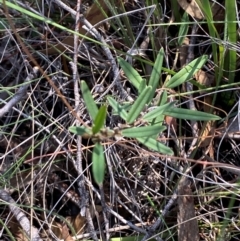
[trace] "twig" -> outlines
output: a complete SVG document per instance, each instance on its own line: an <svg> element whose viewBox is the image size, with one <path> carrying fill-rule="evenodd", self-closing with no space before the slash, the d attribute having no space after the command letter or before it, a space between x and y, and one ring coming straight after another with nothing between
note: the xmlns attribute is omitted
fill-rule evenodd
<svg viewBox="0 0 240 241"><path fill-rule="evenodd" d="M110 201L111 199L112 203L114 203L116 196L116 183L114 177L112 162L113 159L112 154L115 151L117 151L115 147L113 146L111 147L106 148L105 154L107 167L109 173L110 179Z"/></svg>
<svg viewBox="0 0 240 241"><path fill-rule="evenodd" d="M59 119L57 119L46 127L42 125L42 124L35 120L30 116L25 114L21 111L14 107L13 106L13 110L17 112L24 117L29 120L30 120L39 127L40 130L33 135L35 135L39 134L41 132L45 131L49 134L51 134L51 136L54 140L55 141L59 144L60 148L67 154L69 159L72 161L74 160L69 151L62 143L48 128L49 127L59 121ZM15 149L19 146L17 146L13 148L8 152L7 152L3 155L0 158L0 160L4 158L9 154ZM22 144L26 143L29 139L28 137L26 140L22 141L21 145ZM5 100L1 99L0 100L1 102L6 103L8 103ZM33 137L32 135L31 138Z"/></svg>
<svg viewBox="0 0 240 241"><path fill-rule="evenodd" d="M5 190L1 189L0 190L0 199L1 199L7 203L11 211L19 223L24 231L25 231L28 237L32 237L31 241L42 241L38 233L38 231L35 227L31 227L30 222L26 216L17 205L13 199Z"/></svg>
<svg viewBox="0 0 240 241"><path fill-rule="evenodd" d="M92 238L93 239L96 241L98 241L97 235L95 230L94 227L93 222L91 216L90 210L89 207L86 207L86 218L87 222L90 235Z"/></svg>
<svg viewBox="0 0 240 241"><path fill-rule="evenodd" d="M147 231L130 222L125 219L120 215L111 209L109 206L105 205L106 211L110 213L114 216L124 224L127 225L134 230L139 233L146 234L147 234ZM99 193L89 180L84 176L85 181L93 191L96 195L99 200L101 200L101 195ZM62 196L63 196L67 193L71 186L69 186L64 192ZM73 186L77 179L70 184ZM57 207L58 202L57 202L52 209L54 209L56 205ZM71 198L72 201L77 204L75 200ZM52 212L50 211L48 215L48 217L50 216ZM88 208L86 208L86 212L87 212ZM88 218L86 213L86 220L87 218ZM87 220L89 222L91 222L91 220ZM92 231L90 229L90 231L92 235ZM60 191L63 191L61 188Z"/></svg>
<svg viewBox="0 0 240 241"><path fill-rule="evenodd" d="M149 31L150 33L150 28L147 29L147 34L144 38L141 44L140 45L140 54L144 56L145 57L147 56L146 52L149 46L150 40ZM146 63L145 62L146 74L148 76L150 76L152 72L152 68L153 70L152 66Z"/></svg>
<svg viewBox="0 0 240 241"><path fill-rule="evenodd" d="M87 27L89 32L99 41L104 45L101 45L101 46L105 53L107 57L111 64L113 71L113 80L111 84L111 87L115 85L116 85L120 93L122 99L126 99L129 101L133 101L133 100L129 95L125 89L124 91L124 89L120 82L119 75L120 72L118 68L115 60L113 57L111 52L107 46L108 46L104 39L101 35L83 15L81 15L81 22ZM105 92L104 94L106 94ZM108 89L109 91L109 88Z"/></svg>
<svg viewBox="0 0 240 241"><path fill-rule="evenodd" d="M121 226L112 228L109 229L109 232L114 233L114 232L118 232L124 230L129 230L130 227L127 225L123 225L125 226ZM71 237L74 239L72 240L76 240L81 239L79 240L86 238L88 238L92 235L89 233L84 233L86 234L82 234L75 236ZM138 227L145 225L148 225L147 221L146 223L142 223L134 224ZM100 234L100 231L95 232L98 234ZM62 240L58 240L60 241L64 241L63 238Z"/></svg>
<svg viewBox="0 0 240 241"><path fill-rule="evenodd" d="M73 71L74 94L75 102L75 109L78 116L79 114L80 97L79 90L79 75L77 67L78 50L78 46L79 36L76 34L74 34L74 48L73 63L70 63ZM75 168L77 170L78 174L83 173L82 164L82 158L81 151L82 153L81 144L81 136L77 134L77 155L76 162L74 162ZM84 203L84 205L81 205L81 210L80 212L81 216L85 216L85 196L86 192L82 178L80 178L78 182L80 196L83 197L82 204ZM80 10L81 4L81 0L78 0L77 3L76 19L75 24L75 31L78 32L79 26ZM76 126L80 126L80 122L76 119ZM59 0L54 0L57 1Z"/></svg>
<svg viewBox="0 0 240 241"><path fill-rule="evenodd" d="M27 90L31 82L34 78L36 78L38 71L38 67L34 67L32 72L31 74L30 72L25 81L27 83L25 84L19 88L19 89L9 102L6 103L0 110L0 117L3 117L4 115L5 114L11 110L11 108L21 101L26 95Z"/></svg>
<svg viewBox="0 0 240 241"><path fill-rule="evenodd" d="M239 130L240 132L239 125L239 114L233 118L233 119L227 121L228 123L226 128L223 128L225 129L221 131L221 137L220 141L218 145L217 151L217 155L216 157L217 161L219 160L219 156L221 145L222 147L222 143L224 139L224 138L237 139L239 138ZM228 116L232 115L231 114L235 109L238 105L238 113L239 113L239 110L240 98L237 103L233 106L231 110L229 111Z"/></svg>
<svg viewBox="0 0 240 241"><path fill-rule="evenodd" d="M130 50L128 50L128 54L131 56L135 49L135 47L139 39L140 38L143 31L148 23L150 18L154 12L156 8L156 5L152 5L152 8L151 8L149 13L147 17L146 15L146 19L141 29L132 46ZM150 36L148 36L149 32L149 27L148 30L147 37L143 40L146 41L146 42L148 46L149 40L150 39L146 39ZM129 61L129 56L128 57L127 55L126 60ZM145 54L145 51L143 50L144 52L143 53ZM141 53L141 48L140 51Z"/></svg>
<svg viewBox="0 0 240 241"><path fill-rule="evenodd" d="M110 239L109 226L109 222L106 212L107 211L106 204L104 196L103 184L99 185L99 187L101 198L101 203L103 210L103 215L105 227L106 235L106 241L109 241Z"/></svg>
<svg viewBox="0 0 240 241"><path fill-rule="evenodd" d="M76 16L78 12L78 10L76 11L70 7L65 4L64 2L57 0L53 0L53 2L55 2L58 6L62 8L71 14L73 18L76 18Z"/></svg>
<svg viewBox="0 0 240 241"><path fill-rule="evenodd" d="M110 207L106 205L106 210L114 216L124 224L129 226L131 228L137 232L144 234L148 233L146 232L147 231L143 229L138 227L131 222L126 220L127 219L125 219L120 215L111 209ZM101 200L101 196L96 189L88 179L85 179L85 180L89 186L95 193L98 199Z"/></svg>
<svg viewBox="0 0 240 241"><path fill-rule="evenodd" d="M142 221L139 217L138 218L136 213L135 210L133 211L129 208L128 208L126 204L119 199L121 198L117 198L117 202L123 207L124 207L125 210L129 212L130 216L131 214L133 218L134 217L137 221L141 222ZM121 193L123 192L122 189L121 190L119 186L117 186L117 188Z"/></svg>
<svg viewBox="0 0 240 241"><path fill-rule="evenodd" d="M17 0L16 3L20 6L24 8L26 10L30 10L31 12L36 14L42 17L45 17L44 14L43 14L32 7L26 2L21 1Z"/></svg>
<svg viewBox="0 0 240 241"><path fill-rule="evenodd" d="M45 72L40 66L36 60L29 51L24 44L14 25L13 21L9 14L8 8L6 4L6 0L3 0L3 4L4 12L5 14L9 24L19 44L22 48L23 52L27 55L34 65L38 67L39 68L39 72L46 78L48 82L55 91L56 93L67 107L71 114L77 119L85 126L87 125L83 122L83 121L76 113L68 102L65 97L61 92L57 86L56 86L52 80Z"/></svg>
<svg viewBox="0 0 240 241"><path fill-rule="evenodd" d="M13 109L21 115L30 120L39 127L40 130L36 133L34 134L37 135L41 132L41 133L44 131L48 133L49 134L51 134L51 132L48 128L48 127L43 126L42 124L38 122L30 116L27 115L17 109L18 108L13 107ZM70 153L58 138L54 135L50 136L59 144L60 148L64 150L64 151L67 155L70 160L74 163L74 159ZM11 150L1 157L1 159L3 158L11 152L13 151L13 149ZM53 125L56 122L60 120L58 118L56 121L52 122L49 126ZM51 210L46 218L47 221L47 219L51 214L54 209L53 207L52 212ZM67 193L70 188L72 186L69 186L69 189L67 189L63 195L63 196ZM43 222L39 230L41 230L42 229L45 222ZM24 141L21 143L23 144L28 141L28 139ZM71 184L74 185L75 181L77 181L79 177ZM6 101L2 100L2 101L6 103ZM62 198L59 198L59 202L61 199ZM89 219L87 219L88 221L89 224ZM57 201L56 206L58 203ZM33 137L32 135L31 139ZM79 201L78 204L79 206ZM87 216L86 218L90 215ZM15 148L17 148L16 146ZM83 175L82 173L81 175Z"/></svg>
<svg viewBox="0 0 240 241"><path fill-rule="evenodd" d="M124 224L127 225L134 230L139 233L146 234L147 234L147 231L144 229L138 227L134 224L132 222L128 221L125 219L120 215L111 209L110 207L106 206L108 212L109 212L113 215L120 221Z"/></svg>
<svg viewBox="0 0 240 241"><path fill-rule="evenodd" d="M154 234L158 228L163 222L164 217L165 217L174 203L176 202L177 198L177 191L175 191L162 212L161 218L160 216L155 223L149 228L147 233L141 241L145 241L154 235Z"/></svg>
<svg viewBox="0 0 240 241"><path fill-rule="evenodd" d="M77 135L77 152L76 161L74 162L73 163L77 172L79 176L77 182L79 193L81 198L80 211L81 216L86 216L88 227L89 230L92 235L93 240L97 241L98 240L94 227L91 215L88 207L86 207L88 203L87 191L86 190L84 180L82 164L82 151L81 147L82 143L82 137L79 135ZM77 67L78 61L78 49L79 37L76 33L75 35L74 33L74 52L72 68L73 70L74 94L75 100L75 109L77 113L78 117L79 115L79 111L78 111L80 103L79 86L79 75ZM75 27L75 32L77 33L79 31L80 25L80 16L81 0L77 0L77 5ZM81 123L77 120L76 121L76 126L80 126Z"/></svg>
<svg viewBox="0 0 240 241"><path fill-rule="evenodd" d="M190 41L190 43L188 49L188 55L186 60L186 64L190 63L194 58L194 46L196 42L196 32L198 28L198 26L196 22L193 26L191 34L192 35ZM192 129L193 139L190 147L187 153L187 156L190 156L193 149L198 140L198 122L196 121L191 121L191 125ZM192 95L190 93L189 100L187 103L189 109L192 110L197 110L195 106L194 99ZM193 84L188 81L187 83L186 81L186 88L187 92L192 92L193 90Z"/></svg>

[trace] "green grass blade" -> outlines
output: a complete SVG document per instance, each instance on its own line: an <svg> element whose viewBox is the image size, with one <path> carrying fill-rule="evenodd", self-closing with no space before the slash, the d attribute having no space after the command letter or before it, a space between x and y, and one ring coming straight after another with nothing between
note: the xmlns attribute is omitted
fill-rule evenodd
<svg viewBox="0 0 240 241"><path fill-rule="evenodd" d="M122 119L126 121L128 115L123 106L120 105L117 101L112 98L113 97L108 96L107 99L110 105L114 110Z"/></svg>
<svg viewBox="0 0 240 241"><path fill-rule="evenodd" d="M219 35L215 27L213 17L211 5L209 0L196 0L197 3L201 9L207 21L207 23L209 31L210 37L215 38L216 38L220 39ZM217 45L213 40L212 45L212 50L214 62L217 66L218 60ZM217 76L217 73L216 74Z"/></svg>
<svg viewBox="0 0 240 241"><path fill-rule="evenodd" d="M130 124L134 122L137 118L147 103L149 99L149 97L151 93L152 88L149 85L139 96L134 103L131 108L128 114L126 121Z"/></svg>
<svg viewBox="0 0 240 241"><path fill-rule="evenodd" d="M83 136L85 134L92 135L92 133L90 129L85 127L75 126L71 126L70 128L69 126L69 131L77 135Z"/></svg>
<svg viewBox="0 0 240 241"><path fill-rule="evenodd" d="M226 21L225 28L227 28L227 33L228 37L227 41L232 44L235 45L236 45L237 41L237 36L236 9L236 1L234 0L230 0L232 1L225 1L226 13ZM228 53L228 65L227 69L228 73L228 79L229 83L233 83L235 75L237 58L236 50L232 49L230 49Z"/></svg>
<svg viewBox="0 0 240 241"><path fill-rule="evenodd" d="M157 125L153 126L137 127L135 127L122 130L122 135L125 137L133 138L144 137L148 137L159 134L159 133L164 131L167 128L164 126Z"/></svg>
<svg viewBox="0 0 240 241"><path fill-rule="evenodd" d="M107 107L105 106L101 106L94 121L92 130L93 134L95 134L99 132L104 125L106 120L107 111Z"/></svg>
<svg viewBox="0 0 240 241"><path fill-rule="evenodd" d="M122 31L123 37L124 35L124 40L129 44L135 40L135 37L133 33L133 29L129 20L129 17L125 15L124 15L121 17L121 21L117 20L118 24L120 21L119 27ZM120 2L121 4L120 11L126 12L124 4L121 0Z"/></svg>
<svg viewBox="0 0 240 241"><path fill-rule="evenodd" d="M149 97L149 102L151 101L155 94L155 92L156 90L159 85L159 81L161 77L162 66L164 57L164 52L163 48L161 48L158 54L153 67L152 72L150 77L148 86L151 86L152 88L151 95Z"/></svg>
<svg viewBox="0 0 240 241"><path fill-rule="evenodd" d="M140 83L138 91L138 95L140 95L142 91L146 88L147 84L146 83L146 79L142 79L142 81Z"/></svg>
<svg viewBox="0 0 240 241"><path fill-rule="evenodd" d="M189 26L188 24L182 24L179 29L178 38L178 46L181 46L183 43L184 39L185 39L188 32ZM181 22L184 23L189 22L189 18L187 12L185 12L182 17Z"/></svg>
<svg viewBox="0 0 240 241"><path fill-rule="evenodd" d="M120 57L117 58L119 64L122 69L124 73L127 77L131 84L138 90L141 82L142 82L142 78L138 72L127 62L122 58Z"/></svg>
<svg viewBox="0 0 240 241"><path fill-rule="evenodd" d="M14 9L22 14L26 15L35 19L51 25L57 28L70 33L75 34L81 37L82 38L98 44L102 45L102 43L91 38L74 31L69 28L67 28L59 24L48 18L34 13L17 5L17 4L12 3L8 1L5 1L7 7ZM0 4L3 4L3 0L0 0Z"/></svg>
<svg viewBox="0 0 240 241"><path fill-rule="evenodd" d="M168 116L174 117L180 119L184 119L200 121L204 121L217 120L221 119L221 118L217 116L212 114L199 111L192 110L179 108L173 107L166 110L163 113Z"/></svg>
<svg viewBox="0 0 240 241"><path fill-rule="evenodd" d="M172 88L176 87L185 82L191 79L194 74L200 69L202 68L202 67L206 62L208 58L207 54L202 56L196 59L191 62L177 73L165 84L166 89L167 88Z"/></svg>
<svg viewBox="0 0 240 241"><path fill-rule="evenodd" d="M167 103L168 99L168 94L166 90L162 91L162 92L160 96L159 103L158 101L158 106L161 106Z"/></svg>
<svg viewBox="0 0 240 241"><path fill-rule="evenodd" d="M181 20L181 16L180 14L178 1L174 0L171 0L171 8L173 13L174 19L175 17L175 22L180 22Z"/></svg>
<svg viewBox="0 0 240 241"><path fill-rule="evenodd" d="M98 112L98 108L96 104L88 87L85 81L81 81L81 89L83 98L88 112L93 121L94 121L96 117Z"/></svg>
<svg viewBox="0 0 240 241"><path fill-rule="evenodd" d="M168 96L167 91L164 90L161 94L159 99L159 103L158 101L157 106L161 107L162 106L166 104L170 104L168 102ZM151 125L155 125L162 124L164 121L164 117L165 117L160 111L156 117L156 118L151 121ZM171 107L171 104L170 105Z"/></svg>
<svg viewBox="0 0 240 241"><path fill-rule="evenodd" d="M166 111L173 106L176 102L172 102L165 104L161 106L157 107L153 110L149 112L142 117L144 120L149 121L153 120L153 119L158 117L159 115L163 114L164 111Z"/></svg>
<svg viewBox="0 0 240 241"><path fill-rule="evenodd" d="M171 155L173 155L173 151L171 150L172 149L163 144L152 138L144 137L140 137L142 138L136 138L138 141L150 149L151 149L158 152L162 154Z"/></svg>
<svg viewBox="0 0 240 241"><path fill-rule="evenodd" d="M97 184L100 185L103 183L105 174L105 165L106 167L105 160L104 151L103 147L100 143L96 143L93 149L92 158L92 170L94 179Z"/></svg>

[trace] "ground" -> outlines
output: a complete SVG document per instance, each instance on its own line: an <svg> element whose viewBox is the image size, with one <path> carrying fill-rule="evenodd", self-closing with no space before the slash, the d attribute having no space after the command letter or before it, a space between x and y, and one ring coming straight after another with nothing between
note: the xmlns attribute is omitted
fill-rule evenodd
<svg viewBox="0 0 240 241"><path fill-rule="evenodd" d="M239 71L238 17L239 1L180 0L174 1L113 0L83 1L21 1L15 2L0 0L0 66L1 70L0 83L0 161L1 181L0 194L1 240L82 240L180 240L239 240L239 221L238 178L240 171L239 164L238 83Z"/></svg>

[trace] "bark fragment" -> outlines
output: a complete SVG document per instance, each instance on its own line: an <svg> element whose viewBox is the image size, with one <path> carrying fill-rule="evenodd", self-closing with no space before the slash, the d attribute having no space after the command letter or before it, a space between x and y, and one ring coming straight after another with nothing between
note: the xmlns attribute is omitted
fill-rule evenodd
<svg viewBox="0 0 240 241"><path fill-rule="evenodd" d="M193 195L190 184L191 184L184 176L180 181L178 189L178 205L179 209L178 216L178 240L181 241L199 241L199 232L198 223L195 214L194 202Z"/></svg>

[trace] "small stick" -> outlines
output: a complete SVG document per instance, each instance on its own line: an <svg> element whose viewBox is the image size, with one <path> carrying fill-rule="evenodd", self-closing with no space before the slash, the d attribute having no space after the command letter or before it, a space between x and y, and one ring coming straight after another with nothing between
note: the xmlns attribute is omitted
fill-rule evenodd
<svg viewBox="0 0 240 241"><path fill-rule="evenodd" d="M196 32L198 28L198 26L196 22L193 26L192 31L192 35L190 41L190 43L188 49L188 54L186 62L186 64L190 63L194 58L194 47L196 40ZM197 121L191 121L191 124L193 136L193 140L187 154L187 156L190 156L193 149L198 140L198 125ZM194 99L191 93L188 103L187 101L187 104L189 109L192 110L197 110L194 103ZM192 92L193 90L193 84L188 81L186 84L186 88L187 92Z"/></svg>
<svg viewBox="0 0 240 241"><path fill-rule="evenodd" d="M34 241L43 241L40 237L38 233L38 231L35 227L31 227L30 222L26 216L17 205L14 200L5 190L1 189L0 190L0 199L1 199L7 203L11 211L19 223L28 236L28 237L32 236L31 240Z"/></svg>
<svg viewBox="0 0 240 241"><path fill-rule="evenodd" d="M129 101L133 101L133 100L129 95L126 90L124 90L123 86L122 86L119 78L120 72L118 68L115 60L111 52L107 46L108 46L104 39L101 35L87 19L82 15L81 18L81 22L87 27L89 32L99 41L104 45L101 45L101 46L105 53L107 57L111 64L113 71L113 80L110 86L116 85L119 91L121 96L123 99L127 99ZM106 94L105 92L104 94ZM109 88L108 89L109 91Z"/></svg>
<svg viewBox="0 0 240 241"><path fill-rule="evenodd" d="M25 80L26 84L25 84L19 88L19 89L9 102L6 103L0 110L0 118L4 116L4 114L5 114L10 111L10 109L22 100L26 95L27 90L33 79L37 77L36 76L38 72L38 67L34 67L32 73L29 73L29 74Z"/></svg>

